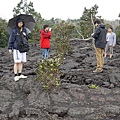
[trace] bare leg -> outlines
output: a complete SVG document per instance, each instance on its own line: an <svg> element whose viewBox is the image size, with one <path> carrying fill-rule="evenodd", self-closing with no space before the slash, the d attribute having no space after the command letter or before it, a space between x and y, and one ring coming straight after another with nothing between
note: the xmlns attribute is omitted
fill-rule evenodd
<svg viewBox="0 0 120 120"><path fill-rule="evenodd" d="M18 73L21 73L22 72L23 64L22 62L18 64Z"/></svg>
<svg viewBox="0 0 120 120"><path fill-rule="evenodd" d="M18 70L18 63L14 63L14 74L17 74Z"/></svg>
<svg viewBox="0 0 120 120"><path fill-rule="evenodd" d="M18 73L19 79L22 78L27 78L27 76L21 74L22 72L23 66L23 62L19 63L19 68Z"/></svg>
<svg viewBox="0 0 120 120"><path fill-rule="evenodd" d="M112 58L112 56L114 55L110 54L110 58Z"/></svg>
<svg viewBox="0 0 120 120"><path fill-rule="evenodd" d="M110 50L110 58L112 58L113 54L113 47L111 45Z"/></svg>
<svg viewBox="0 0 120 120"><path fill-rule="evenodd" d="M107 57L107 53L105 53L104 55L105 59Z"/></svg>
<svg viewBox="0 0 120 120"><path fill-rule="evenodd" d="M14 80L17 81L19 80L18 75L18 67L19 63L14 63Z"/></svg>
<svg viewBox="0 0 120 120"><path fill-rule="evenodd" d="M109 48L108 44L106 44L105 52L104 56L106 59L107 55Z"/></svg>

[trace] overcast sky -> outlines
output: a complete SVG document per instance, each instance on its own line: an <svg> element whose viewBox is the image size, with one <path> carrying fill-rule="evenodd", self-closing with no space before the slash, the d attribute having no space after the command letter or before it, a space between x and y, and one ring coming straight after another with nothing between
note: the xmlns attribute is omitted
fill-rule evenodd
<svg viewBox="0 0 120 120"><path fill-rule="evenodd" d="M35 10L40 13L41 13L42 17L46 19L51 19L52 17L56 18L60 18L64 20L68 19L68 18L72 19L76 19L81 17L82 13L83 13L84 7L90 8L96 4L99 6L98 13L98 15L101 15L103 19L111 20L118 19L118 16L120 12L120 1L116 0L31 0L33 2ZM16 8L17 3L21 1L19 0L0 0L0 17L1 17L8 20L13 17L13 13L12 11L15 6Z"/></svg>

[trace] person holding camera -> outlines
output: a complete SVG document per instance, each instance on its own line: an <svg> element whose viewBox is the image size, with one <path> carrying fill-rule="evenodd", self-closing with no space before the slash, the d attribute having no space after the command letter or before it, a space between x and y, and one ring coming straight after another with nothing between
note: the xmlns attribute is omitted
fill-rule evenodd
<svg viewBox="0 0 120 120"><path fill-rule="evenodd" d="M51 29L51 27L50 29L48 25L44 25L42 30L40 32L40 46L42 49L42 58L45 59L48 57L48 52L50 48L50 40L52 36Z"/></svg>

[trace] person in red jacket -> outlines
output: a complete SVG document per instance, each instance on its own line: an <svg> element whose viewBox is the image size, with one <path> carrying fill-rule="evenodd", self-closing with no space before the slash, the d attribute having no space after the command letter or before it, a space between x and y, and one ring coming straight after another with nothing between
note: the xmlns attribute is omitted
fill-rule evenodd
<svg viewBox="0 0 120 120"><path fill-rule="evenodd" d="M42 49L42 58L45 59L48 57L48 51L50 48L50 38L52 37L51 28L50 29L48 25L44 25L43 30L40 31L40 46Z"/></svg>

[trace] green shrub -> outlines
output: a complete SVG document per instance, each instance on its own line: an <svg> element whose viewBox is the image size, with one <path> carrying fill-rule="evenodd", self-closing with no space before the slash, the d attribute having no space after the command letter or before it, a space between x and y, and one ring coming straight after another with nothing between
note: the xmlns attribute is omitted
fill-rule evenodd
<svg viewBox="0 0 120 120"><path fill-rule="evenodd" d="M98 89L98 86L94 84L92 84L87 87L90 89Z"/></svg>
<svg viewBox="0 0 120 120"><path fill-rule="evenodd" d="M38 63L38 67L36 71L37 75L37 81L38 79L41 83L43 88L48 89L55 88L53 87L58 87L60 84L60 72L59 68L61 64L61 58L60 56L56 56L52 58L48 58L43 61Z"/></svg>

